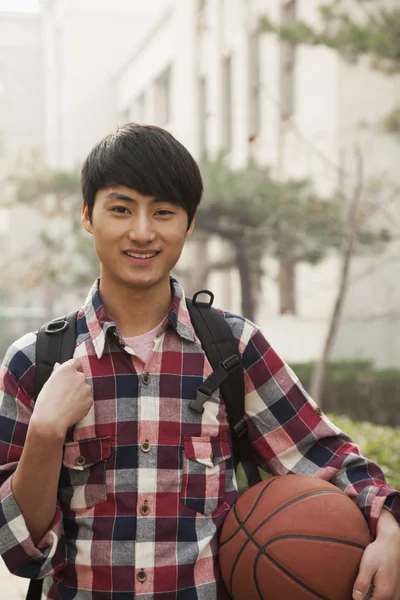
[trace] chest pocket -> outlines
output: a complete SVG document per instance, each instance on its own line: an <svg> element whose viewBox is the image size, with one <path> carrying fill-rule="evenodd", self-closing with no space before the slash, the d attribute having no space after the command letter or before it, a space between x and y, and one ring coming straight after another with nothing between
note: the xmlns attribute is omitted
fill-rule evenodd
<svg viewBox="0 0 400 600"><path fill-rule="evenodd" d="M111 453L111 437L102 437L81 440L65 444L64 448L63 465L59 485L59 500L66 506L75 511L89 508L107 500L106 479L106 462Z"/></svg>
<svg viewBox="0 0 400 600"><path fill-rule="evenodd" d="M224 504L227 461L231 456L231 450L227 438L207 437L183 437L183 454L181 500L187 507L206 516L214 512L220 505Z"/></svg>

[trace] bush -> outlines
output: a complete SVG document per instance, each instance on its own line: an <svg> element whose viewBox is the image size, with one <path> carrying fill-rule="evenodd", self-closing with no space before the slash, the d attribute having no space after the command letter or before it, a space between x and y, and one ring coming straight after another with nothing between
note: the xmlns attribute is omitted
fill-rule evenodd
<svg viewBox="0 0 400 600"><path fill-rule="evenodd" d="M400 380L400 369L389 368L385 369L376 369L371 361L364 360L342 361L332 361L327 364L326 373L326 381L359 381L363 382L367 380L371 381L382 380ZM294 363L290 365L293 370L302 382L304 384L308 385L311 380L312 375L315 365L314 361L305 363Z"/></svg>
<svg viewBox="0 0 400 600"><path fill-rule="evenodd" d="M399 429L385 426L381 426L366 422L355 422L344 416L331 414L330 413L329 418L346 433L361 447L363 454L380 466L389 484L400 491L400 440Z"/></svg>

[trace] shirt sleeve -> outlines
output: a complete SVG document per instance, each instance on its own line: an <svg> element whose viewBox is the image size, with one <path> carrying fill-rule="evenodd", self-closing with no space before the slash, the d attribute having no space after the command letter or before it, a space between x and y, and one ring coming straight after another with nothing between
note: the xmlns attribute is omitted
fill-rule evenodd
<svg viewBox="0 0 400 600"><path fill-rule="evenodd" d="M236 332L243 355L243 362L245 373L245 410L251 444L261 463L274 475L293 473L315 476L330 481L356 502L366 518L373 538L376 533L376 524L384 506L391 512L400 523L400 493L387 484L383 473L379 466L366 458L351 438L332 423L307 393L297 377L273 349L260 331L251 323L245 320Z"/></svg>
<svg viewBox="0 0 400 600"><path fill-rule="evenodd" d="M12 491L12 478L21 456L33 407L33 395L35 371L34 361L36 338L36 334L29 334L16 342L8 351L0 369L0 553L10 572L22 577L33 578L41 578L55 573L67 565L61 510L58 504L53 521L49 529L38 544L34 544Z"/></svg>

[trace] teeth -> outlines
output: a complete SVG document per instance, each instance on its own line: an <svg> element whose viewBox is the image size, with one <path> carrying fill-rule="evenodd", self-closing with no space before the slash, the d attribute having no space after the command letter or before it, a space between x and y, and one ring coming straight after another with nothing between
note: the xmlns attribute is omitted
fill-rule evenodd
<svg viewBox="0 0 400 600"><path fill-rule="evenodd" d="M153 258L156 254L156 253L144 255L145 254L137 254L129 252L126 252L127 255L134 258L144 259Z"/></svg>

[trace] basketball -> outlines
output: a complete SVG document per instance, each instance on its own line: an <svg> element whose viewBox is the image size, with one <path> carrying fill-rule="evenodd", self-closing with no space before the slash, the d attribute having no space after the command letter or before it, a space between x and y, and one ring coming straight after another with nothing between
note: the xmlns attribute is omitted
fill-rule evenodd
<svg viewBox="0 0 400 600"><path fill-rule="evenodd" d="M235 600L351 600L353 587L363 552L371 540L369 530L363 514L349 497L331 483L309 476L292 474L263 481L247 490L230 510L221 531L219 557L222 576L230 596Z"/></svg>

